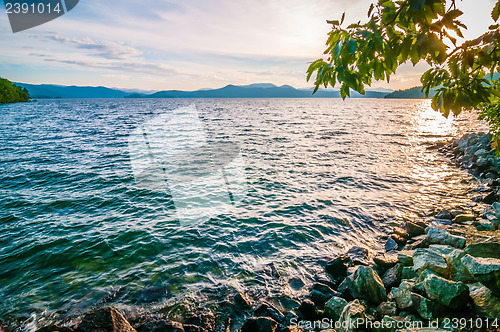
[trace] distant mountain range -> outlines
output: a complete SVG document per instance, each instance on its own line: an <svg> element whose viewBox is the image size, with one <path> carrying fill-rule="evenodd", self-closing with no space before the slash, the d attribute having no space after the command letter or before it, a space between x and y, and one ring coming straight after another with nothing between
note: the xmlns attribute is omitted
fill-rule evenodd
<svg viewBox="0 0 500 332"><path fill-rule="evenodd" d="M386 95L385 98L390 99L425 99L425 95L422 91L422 86L419 86L415 87L403 90L398 90L393 92ZM435 91L431 90L429 94L429 98L433 97L435 93Z"/></svg>
<svg viewBox="0 0 500 332"><path fill-rule="evenodd" d="M241 86L230 85L217 89L202 89L195 91L188 91L172 90L155 92L135 90L139 92L129 93L134 90L126 90L113 89L100 86L96 87L66 86L45 84L39 85L20 83L14 83L17 85L27 89L32 99L57 98L340 98L340 94L338 90L330 89L320 89L313 96L312 92L313 88L303 89L297 89L289 85L278 86L268 83L260 83ZM381 89L375 89L371 90L367 90L364 96L356 92L351 92L351 98L383 98L393 90Z"/></svg>

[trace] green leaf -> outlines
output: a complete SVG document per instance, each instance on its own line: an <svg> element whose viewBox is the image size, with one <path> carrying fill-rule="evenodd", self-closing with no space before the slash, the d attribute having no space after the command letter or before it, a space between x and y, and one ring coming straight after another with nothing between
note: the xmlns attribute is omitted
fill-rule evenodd
<svg viewBox="0 0 500 332"><path fill-rule="evenodd" d="M500 0L498 0L495 6L492 11L491 16L495 22L499 19L500 13Z"/></svg>
<svg viewBox="0 0 500 332"><path fill-rule="evenodd" d="M345 17L345 11L342 15L340 22L340 25L342 25L344 21Z"/></svg>

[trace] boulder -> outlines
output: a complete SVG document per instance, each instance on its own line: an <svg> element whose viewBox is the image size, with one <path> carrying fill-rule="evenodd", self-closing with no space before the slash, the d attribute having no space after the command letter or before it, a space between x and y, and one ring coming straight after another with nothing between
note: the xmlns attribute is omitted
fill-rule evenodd
<svg viewBox="0 0 500 332"><path fill-rule="evenodd" d="M432 249L416 249L413 254L414 268L418 275L425 269L429 269L436 272L442 276L447 277L449 273L448 268L446 261L440 253Z"/></svg>
<svg viewBox="0 0 500 332"><path fill-rule="evenodd" d="M317 309L315 304L310 300L306 299L301 302L301 303L298 309L298 311L302 314L305 319L310 320L312 321L317 319L318 317ZM326 307L325 310L326 312Z"/></svg>
<svg viewBox="0 0 500 332"><path fill-rule="evenodd" d="M476 217L472 214L462 214L455 216L453 219L453 223L464 223L470 221L475 221Z"/></svg>
<svg viewBox="0 0 500 332"><path fill-rule="evenodd" d="M423 282L423 287L428 298L452 309L456 310L465 308L469 300L469 288L463 283L450 281L434 275L428 275Z"/></svg>
<svg viewBox="0 0 500 332"><path fill-rule="evenodd" d="M413 267L409 266L407 266L402 269L401 278L402 279L412 279L418 277L418 276L415 271Z"/></svg>
<svg viewBox="0 0 500 332"><path fill-rule="evenodd" d="M276 321L269 317L253 317L246 320L242 328L241 327L241 332L273 332L277 331L278 325Z"/></svg>
<svg viewBox="0 0 500 332"><path fill-rule="evenodd" d="M342 312L339 320L340 326L339 332L353 332L358 330L362 331L364 326L360 326L357 324L357 320L366 320L365 308L357 299L348 303L344 308Z"/></svg>
<svg viewBox="0 0 500 332"><path fill-rule="evenodd" d="M457 249L457 248L447 245L435 244L433 244L428 247L439 252L443 255L446 255Z"/></svg>
<svg viewBox="0 0 500 332"><path fill-rule="evenodd" d="M385 274L383 275L382 280L383 283L387 290L399 284L401 280L401 276L403 268L403 265L400 263L387 270Z"/></svg>
<svg viewBox="0 0 500 332"><path fill-rule="evenodd" d="M395 293L395 299L397 306L400 310L407 310L413 306L413 304L411 294L411 290L412 284L405 281L403 281L397 289Z"/></svg>
<svg viewBox="0 0 500 332"><path fill-rule="evenodd" d="M413 237L425 234L425 230L426 226L425 224L415 223L410 221L406 221L406 230L409 236L412 237Z"/></svg>
<svg viewBox="0 0 500 332"><path fill-rule="evenodd" d="M347 273L349 258L344 256L343 257L339 257L334 259L327 263L325 267L325 271L329 274L335 286L339 285L344 279L347 275Z"/></svg>
<svg viewBox="0 0 500 332"><path fill-rule="evenodd" d="M423 319L431 320L442 317L446 315L447 311L445 307L436 302L414 293L411 294L412 302L412 310L417 312Z"/></svg>
<svg viewBox="0 0 500 332"><path fill-rule="evenodd" d="M444 256L449 268L449 275L451 280L456 281L464 282L468 282L475 281L473 277L467 269L462 263L461 260L466 254L463 250L455 249L454 251Z"/></svg>
<svg viewBox="0 0 500 332"><path fill-rule="evenodd" d="M118 310L110 307L105 307L90 312L85 315L82 320L78 327L78 331L87 332L134 332L136 331L123 316ZM179 326L182 328L182 325Z"/></svg>
<svg viewBox="0 0 500 332"><path fill-rule="evenodd" d="M377 273L370 267L363 266L359 266L352 278L352 286L350 290L353 297L366 300L377 305L382 302L386 300L387 297L384 285L381 279Z"/></svg>
<svg viewBox="0 0 500 332"><path fill-rule="evenodd" d="M469 255L465 255L462 259L462 263L473 277L491 290L496 296L500 295L500 259L494 258L490 258L474 257Z"/></svg>
<svg viewBox="0 0 500 332"><path fill-rule="evenodd" d="M413 250L404 250L399 252L398 253L398 262L406 266L410 266L413 265Z"/></svg>
<svg viewBox="0 0 500 332"><path fill-rule="evenodd" d="M474 284L468 284L470 295L473 301L475 310L477 314L493 319L500 318L500 298L494 295L488 288L479 283Z"/></svg>
<svg viewBox="0 0 500 332"><path fill-rule="evenodd" d="M385 254L377 255L374 259L374 263L379 266L385 269L391 268L391 267L395 266L398 262L398 255L395 253L387 253L389 254Z"/></svg>
<svg viewBox="0 0 500 332"><path fill-rule="evenodd" d="M427 230L427 239L430 244L436 244L449 245L454 247L461 248L465 247L466 239L463 237L452 235L445 230L439 228L433 227L429 227Z"/></svg>
<svg viewBox="0 0 500 332"><path fill-rule="evenodd" d="M495 225L490 221L486 219L482 219L475 222L475 228L479 231L495 231Z"/></svg>
<svg viewBox="0 0 500 332"><path fill-rule="evenodd" d="M326 303L324 307L324 312L326 316L327 317L332 319L336 322L340 317L342 313L344 308L347 306L348 302L342 298L333 296L330 300L329 299Z"/></svg>
<svg viewBox="0 0 500 332"><path fill-rule="evenodd" d="M285 322L286 318L280 310L279 310L271 304L267 302L264 302L258 306L255 310L254 312L255 316L262 317L271 317L271 318L279 323L281 323Z"/></svg>
<svg viewBox="0 0 500 332"><path fill-rule="evenodd" d="M386 241L385 246L386 251L397 250L399 247L398 243L392 238L390 238Z"/></svg>
<svg viewBox="0 0 500 332"><path fill-rule="evenodd" d="M366 266L370 265L369 254L369 253L368 249L361 247L354 246L349 249L346 254L354 265L366 265Z"/></svg>
<svg viewBox="0 0 500 332"><path fill-rule="evenodd" d="M454 215L448 210L444 209L435 215L436 220L437 219L448 219L450 220L454 218Z"/></svg>
<svg viewBox="0 0 500 332"><path fill-rule="evenodd" d="M467 254L475 257L496 258L500 259L500 243L495 241L490 241L486 242L482 242L468 245L464 250Z"/></svg>
<svg viewBox="0 0 500 332"><path fill-rule="evenodd" d="M398 311L396 302L383 302L377 307L376 311L377 317L382 318L385 316L396 316Z"/></svg>

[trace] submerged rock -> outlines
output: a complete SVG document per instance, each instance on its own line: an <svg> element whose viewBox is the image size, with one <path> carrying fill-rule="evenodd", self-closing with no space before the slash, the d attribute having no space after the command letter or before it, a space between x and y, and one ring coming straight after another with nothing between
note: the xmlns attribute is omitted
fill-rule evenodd
<svg viewBox="0 0 500 332"><path fill-rule="evenodd" d="M406 230L409 236L412 237L413 237L425 234L425 231L426 225L422 223L415 223L410 221L406 221Z"/></svg>
<svg viewBox="0 0 500 332"><path fill-rule="evenodd" d="M448 267L446 261L440 253L432 249L416 249L413 254L414 268L418 275L425 269L429 269L436 272L442 276L447 277L449 272Z"/></svg>
<svg viewBox="0 0 500 332"><path fill-rule="evenodd" d="M336 322L340 317L344 308L346 307L348 303L345 299L338 297L332 297L331 299L327 301L324 307L324 312L326 316L327 317L332 319Z"/></svg>
<svg viewBox="0 0 500 332"><path fill-rule="evenodd" d="M428 275L423 282L423 287L428 298L455 310L462 309L468 304L469 298L469 288L463 283L450 281L434 275Z"/></svg>
<svg viewBox="0 0 500 332"><path fill-rule="evenodd" d="M495 319L500 317L500 298L496 296L486 287L480 283L476 283L474 284L468 284L470 295L473 301L476 312L481 315L490 318Z"/></svg>
<svg viewBox="0 0 500 332"><path fill-rule="evenodd" d="M347 257L338 257L327 263L325 269L332 279L333 282L336 286L340 284L344 279L347 275L347 273L349 258Z"/></svg>
<svg viewBox="0 0 500 332"><path fill-rule="evenodd" d="M298 311L302 314L305 319L310 320L316 320L318 317L318 313L316 307L316 306L311 300L307 299L306 299L301 302L301 303L298 309ZM325 314L326 312L326 303L325 305Z"/></svg>
<svg viewBox="0 0 500 332"><path fill-rule="evenodd" d="M447 245L459 248L464 248L467 240L463 237L452 235L445 230L439 228L433 227L429 227L427 230L427 239L430 244L438 244Z"/></svg>
<svg viewBox="0 0 500 332"><path fill-rule="evenodd" d="M460 214L453 218L453 223L464 223L469 221L473 221L477 218L472 214Z"/></svg>
<svg viewBox="0 0 500 332"><path fill-rule="evenodd" d="M280 323L284 322L286 319L282 312L271 304L267 302L263 302L263 303L259 305L259 307L255 309L254 314L255 312L255 316L264 317L270 317L276 321Z"/></svg>
<svg viewBox="0 0 500 332"><path fill-rule="evenodd" d="M491 290L495 295L500 295L500 259L494 258L488 258L474 257L469 255L465 255L461 260L464 265L473 277Z"/></svg>
<svg viewBox="0 0 500 332"><path fill-rule="evenodd" d="M138 332L185 332L184 327L181 323L172 321L167 319L163 319L159 320L151 321L145 323L138 327Z"/></svg>
<svg viewBox="0 0 500 332"><path fill-rule="evenodd" d="M110 307L107 307L95 310L88 313L83 317L82 321L79 325L77 330L84 332L134 332L136 331L123 316L122 314L115 309Z"/></svg>

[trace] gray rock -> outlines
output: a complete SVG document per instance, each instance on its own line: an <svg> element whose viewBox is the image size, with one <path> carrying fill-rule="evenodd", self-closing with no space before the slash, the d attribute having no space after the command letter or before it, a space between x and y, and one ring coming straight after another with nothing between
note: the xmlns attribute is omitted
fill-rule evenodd
<svg viewBox="0 0 500 332"><path fill-rule="evenodd" d="M204 328L196 325L188 324L183 324L182 326L184 330L184 332L206 332L208 331Z"/></svg>
<svg viewBox="0 0 500 332"><path fill-rule="evenodd" d="M385 316L396 316L398 311L396 302L383 302L377 307L376 311L377 315L379 318L383 318Z"/></svg>
<svg viewBox="0 0 500 332"><path fill-rule="evenodd" d="M264 302L258 306L255 310L254 312L255 316L264 317L270 317L274 320L280 323L283 323L286 319L282 312L275 307L270 303L266 302Z"/></svg>
<svg viewBox="0 0 500 332"><path fill-rule="evenodd" d="M390 268L394 266L398 263L398 255L395 253L387 253L389 254L385 254L377 255L374 259L375 264L383 268Z"/></svg>
<svg viewBox="0 0 500 332"><path fill-rule="evenodd" d="M487 241L468 245L464 250L467 254L475 257L494 258L500 258L500 243L493 239Z"/></svg>
<svg viewBox="0 0 500 332"><path fill-rule="evenodd" d="M452 252L444 256L449 268L449 275L451 280L456 281L464 282L468 282L475 281L473 277L462 263L461 260L466 254L463 250L456 249Z"/></svg>
<svg viewBox="0 0 500 332"><path fill-rule="evenodd" d="M347 306L348 302L342 298L338 297L332 297L331 299L327 301L324 308L324 312L327 317L332 319L336 322L340 317L342 313L344 308Z"/></svg>
<svg viewBox="0 0 500 332"><path fill-rule="evenodd" d="M385 247L386 251L397 250L399 247L398 243L393 239L391 238L389 238L385 244Z"/></svg>
<svg viewBox="0 0 500 332"><path fill-rule="evenodd" d="M366 266L370 265L369 254L369 253L368 249L361 247L354 246L349 249L346 254L350 259L354 265L366 265Z"/></svg>
<svg viewBox="0 0 500 332"><path fill-rule="evenodd" d="M464 308L468 304L469 296L469 290L465 283L449 281L443 278L433 275L428 275L423 282L423 287L428 298L437 302L445 306L456 310Z"/></svg>
<svg viewBox="0 0 500 332"><path fill-rule="evenodd" d="M412 302L412 310L416 311L421 317L428 320L432 320L446 315L447 311L445 307L436 302L414 293L411 294Z"/></svg>
<svg viewBox="0 0 500 332"><path fill-rule="evenodd" d="M425 269L429 269L436 272L442 276L447 277L449 273L448 268L446 261L440 253L432 249L416 249L413 254L414 268L418 275Z"/></svg>
<svg viewBox="0 0 500 332"><path fill-rule="evenodd" d="M400 310L406 310L412 307L413 303L411 295L411 290L412 284L407 282L408 281L403 281L397 289L395 294L395 298L397 306Z"/></svg>
<svg viewBox="0 0 500 332"><path fill-rule="evenodd" d="M450 220L454 218L454 216L449 210L443 209L437 214L435 216L436 219L448 219Z"/></svg>
<svg viewBox="0 0 500 332"><path fill-rule="evenodd" d="M395 266L387 270L385 274L383 275L382 280L383 283L386 288L387 289L391 289L390 288L399 284L401 280L401 276L403 268L403 265L400 263Z"/></svg>
<svg viewBox="0 0 500 332"><path fill-rule="evenodd" d="M359 330L363 330L363 327L358 325L356 322L359 318L360 319L366 320L365 308L357 299L348 303L344 308L342 312L341 316L339 320L341 326L338 332L354 332Z"/></svg>
<svg viewBox="0 0 500 332"><path fill-rule="evenodd" d="M90 312L85 315L82 320L78 327L78 330L84 332L134 332L136 331L123 316L122 314L115 309L110 307L107 307L99 309ZM182 325L179 326L182 328Z"/></svg>
<svg viewBox="0 0 500 332"><path fill-rule="evenodd" d="M409 266L405 267L404 267L401 274L401 279L412 279L418 277L418 276L413 267Z"/></svg>
<svg viewBox="0 0 500 332"><path fill-rule="evenodd" d="M486 219L484 219L477 221L475 224L475 228L479 231L495 231L495 225L490 221Z"/></svg>
<svg viewBox="0 0 500 332"><path fill-rule="evenodd" d="M424 224L416 223L410 221L406 221L406 230L409 236L412 237L413 237L425 234L425 228L428 227Z"/></svg>
<svg viewBox="0 0 500 332"><path fill-rule="evenodd" d="M405 250L398 252L398 261L404 265L406 266L410 266L413 265L413 250Z"/></svg>
<svg viewBox="0 0 500 332"><path fill-rule="evenodd" d="M473 277L491 290L495 295L500 295L500 259L494 258L490 258L474 257L469 255L465 255L462 259L462 263Z"/></svg>
<svg viewBox="0 0 500 332"><path fill-rule="evenodd" d="M447 245L437 244L433 244L428 247L439 252L443 255L445 255L449 254L457 248Z"/></svg>
<svg viewBox="0 0 500 332"><path fill-rule="evenodd" d="M463 237L452 235L445 230L438 228L432 227L427 228L427 239L430 244L436 244L449 245L454 247L461 248L465 247L466 239Z"/></svg>
<svg viewBox="0 0 500 332"><path fill-rule="evenodd" d="M494 295L488 288L479 283L473 284L468 284L470 295L473 301L476 312L477 313L488 318L495 319L500 317L500 298Z"/></svg>
<svg viewBox="0 0 500 332"><path fill-rule="evenodd" d="M242 328L241 327L241 332L273 332L277 331L278 324L276 321L269 317L253 317L246 320Z"/></svg>
<svg viewBox="0 0 500 332"><path fill-rule="evenodd" d="M370 267L363 266L359 266L353 276L352 281L351 294L354 296L352 297L366 300L377 305L382 302L386 300L387 297L384 285L381 279L377 273Z"/></svg>
<svg viewBox="0 0 500 332"><path fill-rule="evenodd" d="M453 223L464 223L468 221L473 221L477 218L472 214L460 214L453 218Z"/></svg>

